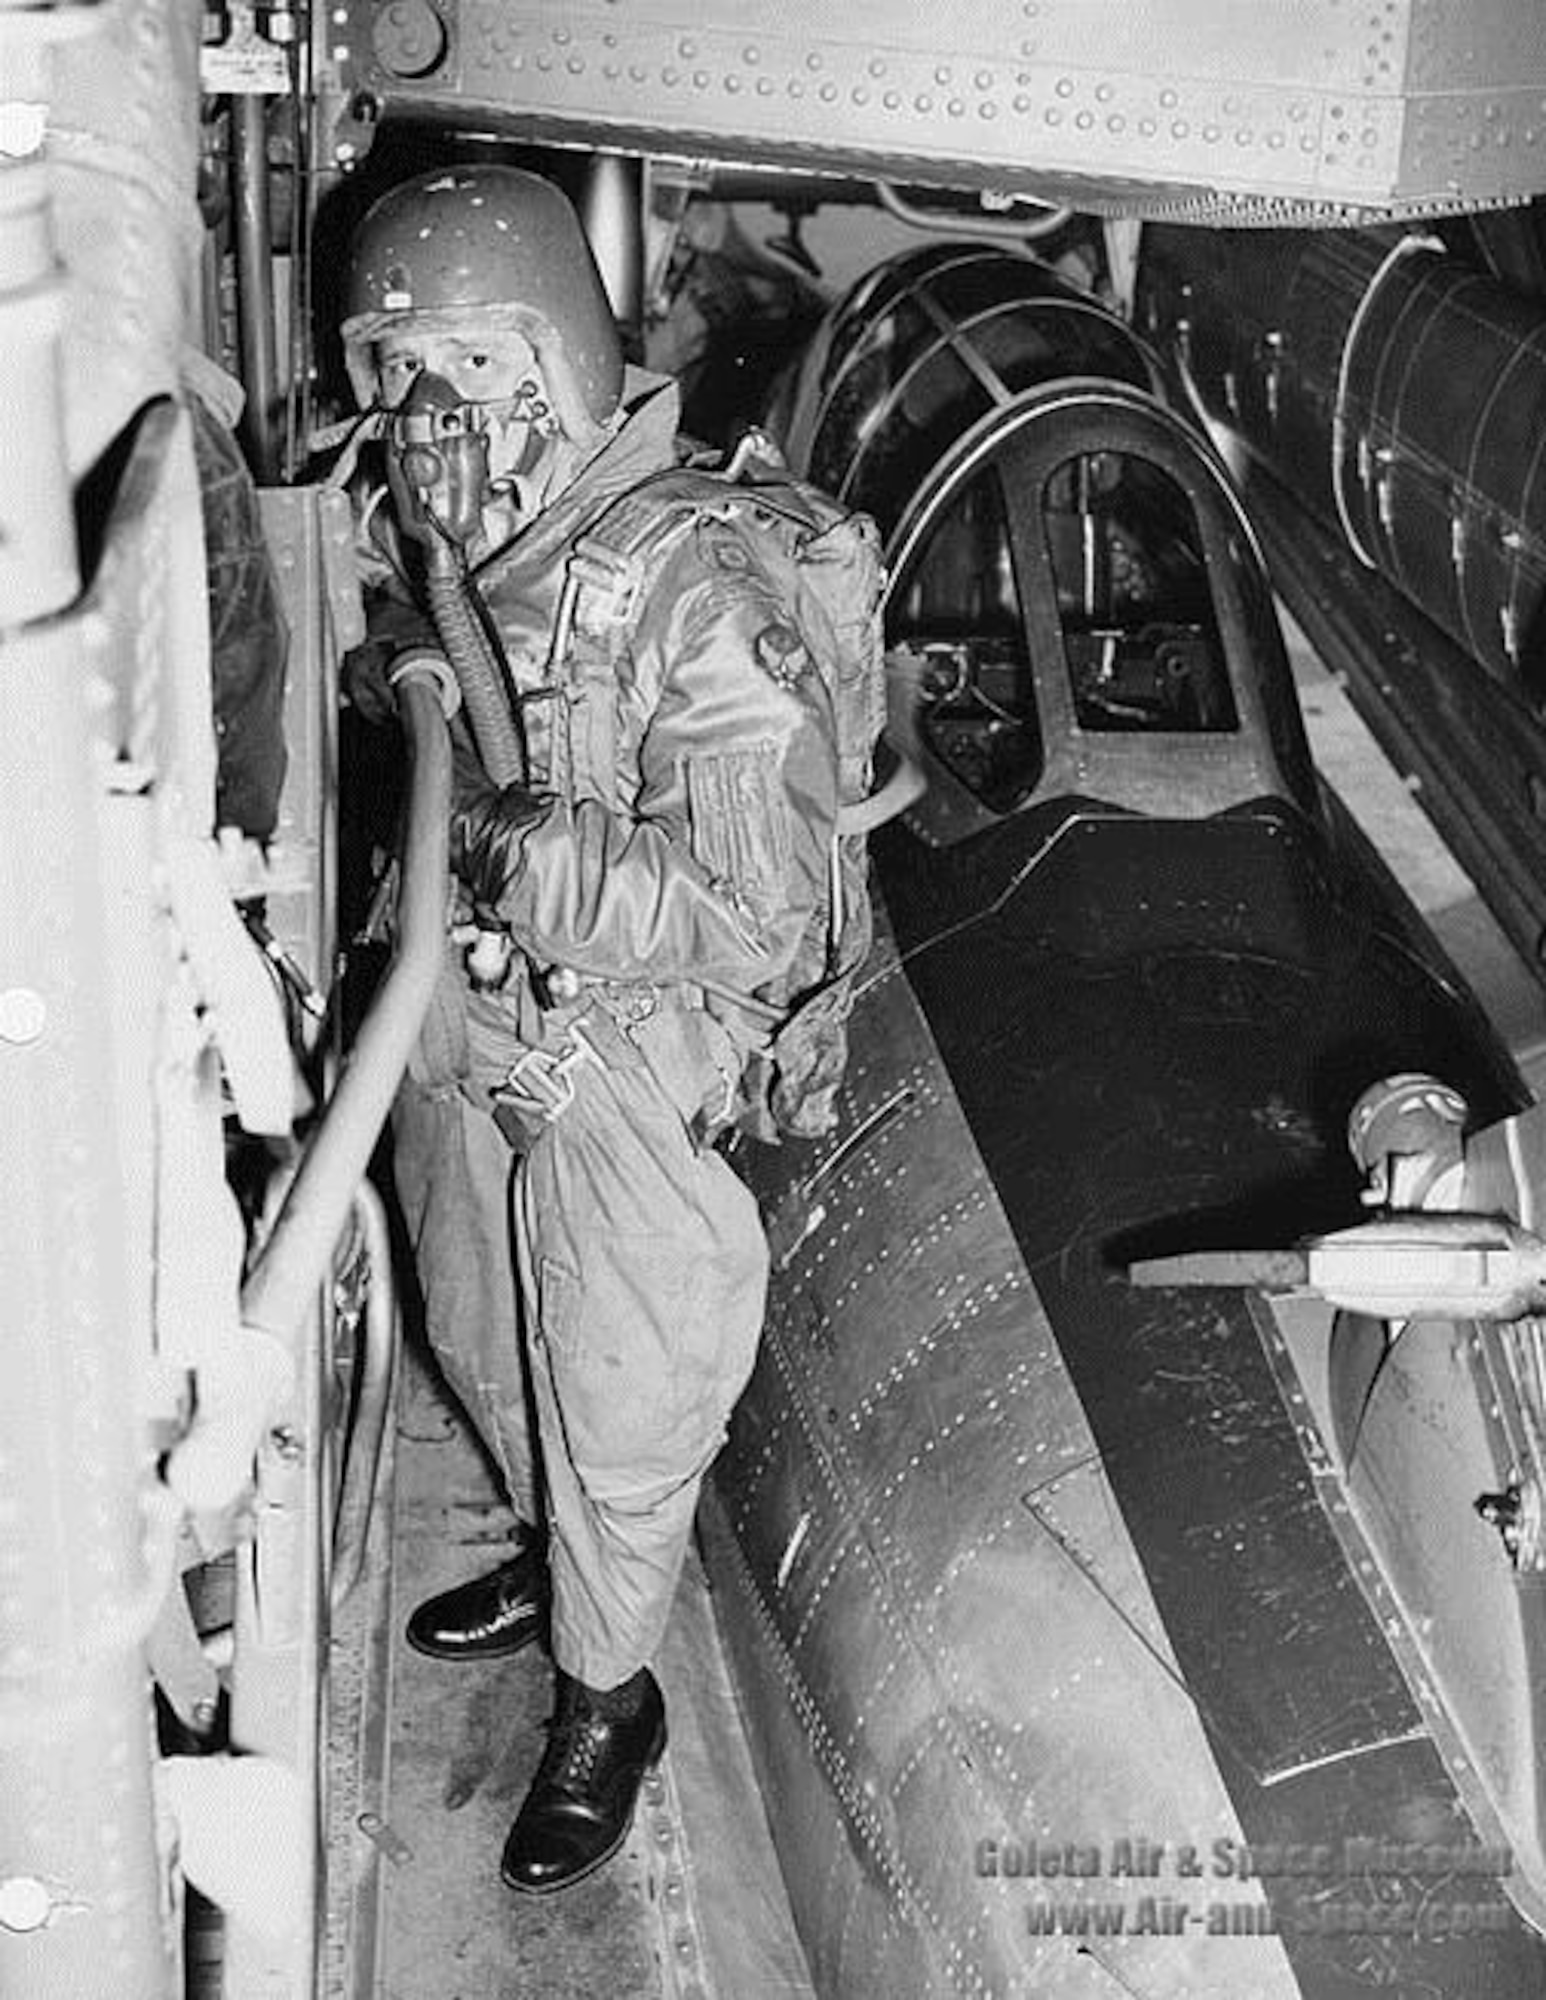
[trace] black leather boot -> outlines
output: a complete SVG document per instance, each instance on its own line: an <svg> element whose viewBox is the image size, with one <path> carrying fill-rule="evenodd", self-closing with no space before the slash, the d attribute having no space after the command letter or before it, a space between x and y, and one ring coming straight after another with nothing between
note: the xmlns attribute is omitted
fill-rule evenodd
<svg viewBox="0 0 1546 2000"><path fill-rule="evenodd" d="M537 1895L559 1891L589 1876L616 1852L625 1839L643 1778L664 1752L667 1734L662 1693L652 1674L644 1668L624 1688L601 1695L561 1672L558 1677L557 1704L545 1753L504 1848L501 1876L510 1888Z"/></svg>
<svg viewBox="0 0 1546 2000"><path fill-rule="evenodd" d="M524 1540L515 1556L488 1573L424 1601L412 1614L405 1629L408 1642L418 1651L441 1660L479 1660L512 1655L542 1636L546 1625L547 1582L543 1557L535 1537Z"/></svg>

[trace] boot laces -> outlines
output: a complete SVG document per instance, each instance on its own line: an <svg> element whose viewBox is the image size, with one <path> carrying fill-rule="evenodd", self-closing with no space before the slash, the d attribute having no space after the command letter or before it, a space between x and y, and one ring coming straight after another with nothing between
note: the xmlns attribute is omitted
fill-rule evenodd
<svg viewBox="0 0 1546 2000"><path fill-rule="evenodd" d="M607 1719L594 1711L579 1696L562 1700L551 1722L549 1739L543 1760L543 1775L549 1783L564 1790L583 1791L590 1785L598 1759L608 1740L611 1729Z"/></svg>
<svg viewBox="0 0 1546 2000"><path fill-rule="evenodd" d="M522 1557L518 1556L500 1567L494 1586L493 1601L488 1616L470 1627L470 1636L477 1638L487 1637L497 1633L507 1624L512 1614L529 1594L530 1588Z"/></svg>

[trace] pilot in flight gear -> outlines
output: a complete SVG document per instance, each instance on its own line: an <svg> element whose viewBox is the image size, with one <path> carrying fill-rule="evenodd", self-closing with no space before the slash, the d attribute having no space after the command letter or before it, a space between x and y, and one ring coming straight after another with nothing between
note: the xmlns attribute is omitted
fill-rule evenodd
<svg viewBox="0 0 1546 2000"><path fill-rule="evenodd" d="M829 711L791 687L798 636L724 524L705 518L678 534L628 621L626 642L603 651L577 643L576 552L609 504L676 460L676 385L623 365L617 333L578 221L555 187L523 171L483 165L425 174L378 201L358 231L343 335L353 386L384 435L392 498L369 509L367 531L384 569L367 642L349 672L368 681L426 652L448 656L461 684L452 847L459 915L436 1000L394 1114L395 1172L437 1357L500 1466L521 1531L515 1560L418 1608L408 1634L420 1649L451 1660L512 1652L548 1628L559 1688L550 1743L504 1850L506 1883L539 1894L581 1879L622 1844L643 1775L666 1743L662 1694L650 1670L684 1558L699 1489L755 1358L768 1261L755 1203L714 1143L735 1117L745 1066L781 1016L802 935L824 918L838 802L837 750Z"/></svg>

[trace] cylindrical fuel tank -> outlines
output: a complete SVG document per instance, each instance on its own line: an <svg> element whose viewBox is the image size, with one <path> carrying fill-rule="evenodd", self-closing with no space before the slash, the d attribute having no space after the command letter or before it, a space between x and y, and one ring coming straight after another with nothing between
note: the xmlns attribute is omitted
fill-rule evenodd
<svg viewBox="0 0 1546 2000"><path fill-rule="evenodd" d="M1495 677L1546 710L1546 305L1511 291L1429 238L1392 232L1218 232L1159 226L1145 231L1137 322L1174 356L1209 415L1230 428L1282 483Z"/></svg>

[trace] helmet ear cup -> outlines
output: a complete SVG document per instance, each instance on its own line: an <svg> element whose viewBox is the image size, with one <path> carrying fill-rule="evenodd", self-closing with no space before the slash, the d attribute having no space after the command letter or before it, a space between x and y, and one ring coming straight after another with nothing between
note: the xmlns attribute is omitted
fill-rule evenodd
<svg viewBox="0 0 1546 2000"><path fill-rule="evenodd" d="M540 176L515 168L486 165L436 170L402 183L368 209L355 235L346 287L342 335L350 378L362 407L374 400L373 343L394 321L479 310L518 326L537 350L567 432L578 437L611 418L621 395L623 364L620 337L600 275L577 214L560 189Z"/></svg>

